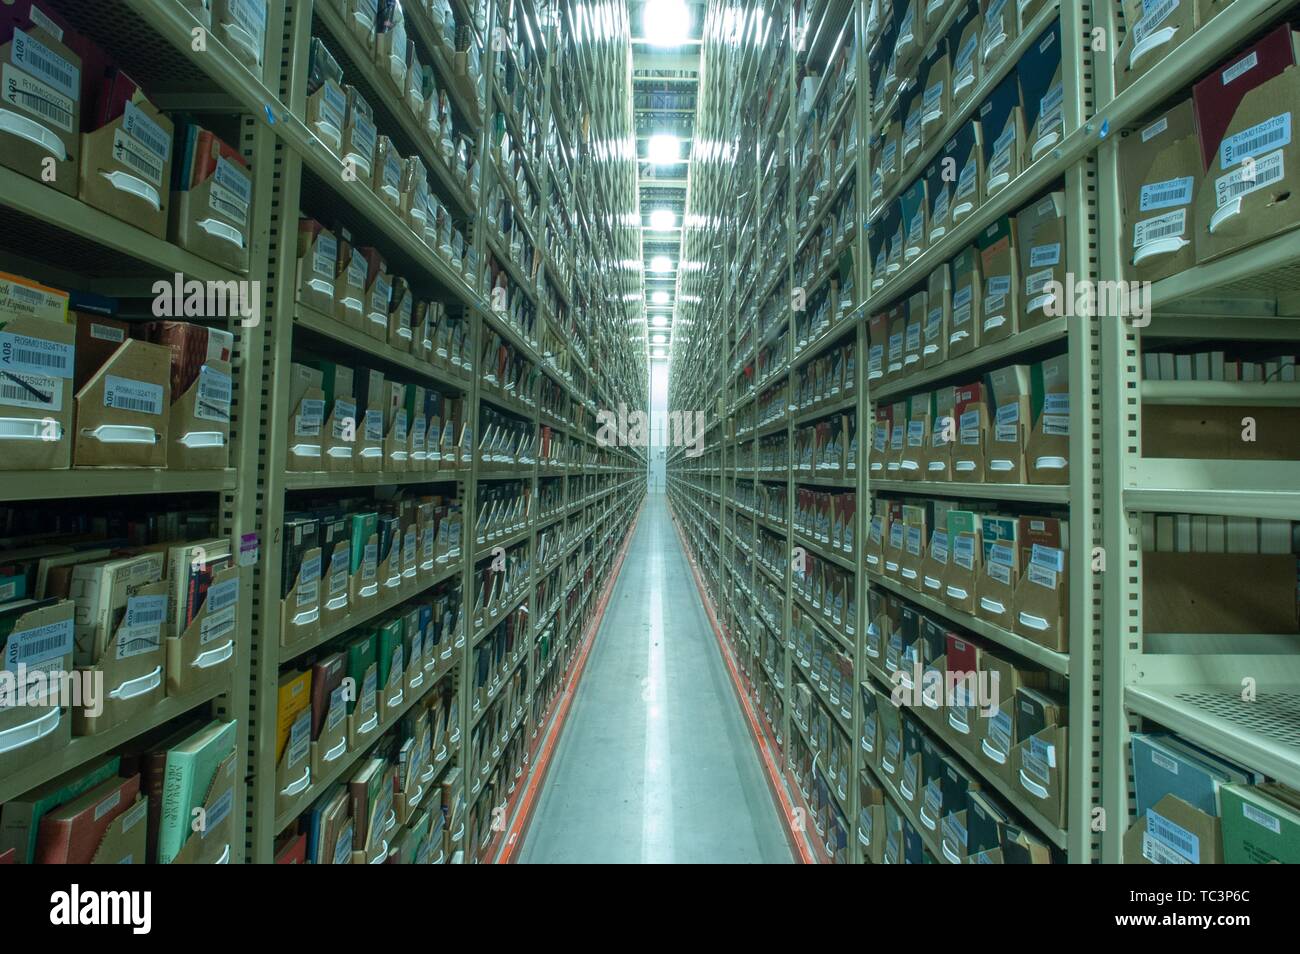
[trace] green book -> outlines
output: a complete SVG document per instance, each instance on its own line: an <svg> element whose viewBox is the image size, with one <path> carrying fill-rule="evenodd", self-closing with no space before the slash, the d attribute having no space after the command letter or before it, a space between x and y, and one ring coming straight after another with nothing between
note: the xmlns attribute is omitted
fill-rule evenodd
<svg viewBox="0 0 1300 954"><path fill-rule="evenodd" d="M0 855L12 848L18 861L25 864L33 864L41 818L51 810L76 798L119 773L121 756L113 756L90 768L80 767L6 802L0 810Z"/></svg>
<svg viewBox="0 0 1300 954"><path fill-rule="evenodd" d="M348 713L353 712L362 694L366 673L370 666L376 662L377 638L373 631L369 631L347 646L347 674L354 682L353 698L348 702Z"/></svg>
<svg viewBox="0 0 1300 954"><path fill-rule="evenodd" d="M1001 544L1009 548L1014 556L1016 552L1017 524L1016 519L996 516L982 516L981 521L981 538L983 555L987 563L991 549L996 545Z"/></svg>
<svg viewBox="0 0 1300 954"><path fill-rule="evenodd" d="M397 670L396 678L400 680L403 674L404 665L403 644L403 621L400 616L386 622L379 628L377 647L378 679L378 687L381 691L386 688L393 673L394 666Z"/></svg>
<svg viewBox="0 0 1300 954"><path fill-rule="evenodd" d="M975 512L962 510L949 510L946 515L946 528L951 540L956 534L974 534L978 526L978 518Z"/></svg>
<svg viewBox="0 0 1300 954"><path fill-rule="evenodd" d="M159 844L159 864L169 864L176 857L190 833L194 809L203 805L220 764L235 750L237 722L215 720L167 752L163 792Z"/></svg>
<svg viewBox="0 0 1300 954"><path fill-rule="evenodd" d="M1226 785L1220 789L1224 864L1265 864L1275 862L1291 865L1300 862L1300 793L1276 783L1269 783L1256 786Z"/></svg>
<svg viewBox="0 0 1300 954"><path fill-rule="evenodd" d="M378 527L378 514L374 512L352 513L349 518L350 522L351 559L350 569L351 573L356 573L365 557L365 549L368 541L372 535L376 534Z"/></svg>

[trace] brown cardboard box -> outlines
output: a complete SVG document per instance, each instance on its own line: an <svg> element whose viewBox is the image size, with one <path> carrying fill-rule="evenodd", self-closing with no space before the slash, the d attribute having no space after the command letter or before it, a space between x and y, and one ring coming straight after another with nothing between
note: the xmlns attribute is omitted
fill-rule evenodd
<svg viewBox="0 0 1300 954"><path fill-rule="evenodd" d="M903 375L914 373L922 367L923 351L923 329L927 314L927 291L921 290L910 296L906 302L906 321L904 327Z"/></svg>
<svg viewBox="0 0 1300 954"><path fill-rule="evenodd" d="M922 333L922 367L931 368L944 362L947 358L949 333L952 305L951 282L951 271L948 263L944 263L931 272L927 284L926 295L926 315Z"/></svg>
<svg viewBox="0 0 1300 954"><path fill-rule="evenodd" d="M988 395L986 399L990 414L990 423L985 442L985 481L992 483L1026 483L1026 474L1024 446L1031 422L1031 368L1026 365L1012 365L990 372L987 378Z"/></svg>
<svg viewBox="0 0 1300 954"><path fill-rule="evenodd" d="M906 433L900 457L900 476L908 480L925 480L925 460L927 455L930 432L931 394L927 392L921 392L911 396L907 401Z"/></svg>
<svg viewBox="0 0 1300 954"><path fill-rule="evenodd" d="M169 348L128 338L88 379L86 384L77 391L73 464L78 467L166 467L169 426L171 353Z"/></svg>
<svg viewBox="0 0 1300 954"><path fill-rule="evenodd" d="M0 408L0 445L4 446L2 469L15 470L66 469L70 465L73 442L72 438L76 327L67 321L67 293L0 271Z"/></svg>
<svg viewBox="0 0 1300 954"><path fill-rule="evenodd" d="M0 108L0 162L30 178L71 196L78 195L82 101L81 58L63 43L63 30L42 7L36 6L38 13L13 24L2 24L10 38L0 46L0 59L4 72Z"/></svg>
<svg viewBox="0 0 1300 954"><path fill-rule="evenodd" d="M956 414L956 399L957 389L951 386L944 386L933 391L929 445L925 456L922 480L947 482L952 479L952 451L958 435L958 426Z"/></svg>
<svg viewBox="0 0 1300 954"><path fill-rule="evenodd" d="M392 281L387 271L386 263L378 249L366 247L361 250L368 263L365 303L365 318L363 329L368 336L385 342L388 338L389 316L389 308L392 296Z"/></svg>
<svg viewBox="0 0 1300 954"><path fill-rule="evenodd" d="M313 133L337 155L342 155L343 131L346 122L348 105L347 96L343 89L333 78L325 77L323 83L315 92L308 95L306 106L306 123Z"/></svg>
<svg viewBox="0 0 1300 954"><path fill-rule="evenodd" d="M241 273L248 272L250 244L250 223L253 195L252 173L236 150L203 130L198 130L195 150L203 152L194 161L195 175L210 170L210 174L182 190L175 190L170 202L169 233L172 242L207 260Z"/></svg>
<svg viewBox="0 0 1300 954"><path fill-rule="evenodd" d="M1064 192L1053 192L1033 202L1016 216L1016 235L1018 242L1019 268L1024 284L1021 301L1020 328L1025 331L1064 313L1063 290L1068 266L1066 240L1065 197Z"/></svg>
<svg viewBox="0 0 1300 954"><path fill-rule="evenodd" d="M948 358L951 359L970 352L977 348L981 340L983 308L983 285L980 254L975 246L969 246L958 253L951 263L952 275L952 307L948 340Z"/></svg>
<svg viewBox="0 0 1300 954"><path fill-rule="evenodd" d="M954 388L954 411L957 421L957 439L950 449L950 479L957 482L983 483L985 473L985 444L991 413L986 401L987 393L982 381L977 381Z"/></svg>
<svg viewBox="0 0 1300 954"><path fill-rule="evenodd" d="M1118 147L1125 231L1120 243L1129 280L1155 281L1191 267L1195 261L1193 237L1197 232L1195 194L1201 179L1195 116L1192 101L1188 98L1144 126L1123 136Z"/></svg>
<svg viewBox="0 0 1300 954"><path fill-rule="evenodd" d="M405 161L388 136L380 134L377 143L371 186L389 208L400 215L403 210L403 196L402 189L405 172Z"/></svg>
<svg viewBox="0 0 1300 954"><path fill-rule="evenodd" d="M339 247L335 236L319 222L311 219L304 218L299 220L298 239L297 292L299 301L324 315L333 315L336 295L335 276L339 254Z"/></svg>
<svg viewBox="0 0 1300 954"><path fill-rule="evenodd" d="M1218 817L1208 815L1172 794L1166 794L1148 812L1165 822L1164 831L1188 832L1195 837L1200 864L1223 864L1221 823ZM1148 828L1149 816L1142 816L1135 819L1123 838L1123 863L1143 865L1156 864L1181 864L1189 862L1186 855L1172 846L1159 833L1151 834Z"/></svg>
<svg viewBox="0 0 1300 954"><path fill-rule="evenodd" d="M1005 56L1018 35L1018 26L1017 3L1012 0L981 0L981 18L983 22L983 37L981 47L981 56L982 68L985 73L993 69Z"/></svg>
<svg viewBox="0 0 1300 954"><path fill-rule="evenodd" d="M1122 93L1153 66L1160 62L1187 39L1197 28L1196 11L1197 0L1161 0L1157 2L1137 0L1123 0L1123 11L1126 30L1124 39L1116 50L1114 65L1116 94Z"/></svg>
<svg viewBox="0 0 1300 954"><path fill-rule="evenodd" d="M1025 467L1029 483L1065 485L1069 479L1070 433L1070 410L1071 400L1068 355L1061 354L1035 365L1031 377L1031 403L1032 425L1025 443Z"/></svg>
<svg viewBox="0 0 1300 954"><path fill-rule="evenodd" d="M1053 518L1022 516L1019 521L1018 544L1021 550L1022 576L1016 588L1013 606L1014 620L1013 631L1038 644L1058 652L1068 652L1069 601L1068 596L1068 533L1065 521Z"/></svg>
<svg viewBox="0 0 1300 954"><path fill-rule="evenodd" d="M984 295L981 308L983 319L980 335L981 346L1011 337L1017 332L1020 307L1019 267L1017 259L1017 238L1015 221L1007 216L988 225L980 234L977 243L979 249Z"/></svg>
<svg viewBox="0 0 1300 954"><path fill-rule="evenodd" d="M5 660L44 659L43 665L69 674L73 673L75 604L69 600L62 600L47 606L14 604L4 612L14 618L12 629L0 638L0 650ZM60 700L48 698L28 701L33 704L0 706L0 730L18 743L0 752L0 771L7 775L32 765L38 760L66 747L71 742L71 711L54 704Z"/></svg>
<svg viewBox="0 0 1300 954"><path fill-rule="evenodd" d="M366 315L366 291L369 272L369 264L363 252L354 245L347 230L340 229L337 238L338 256L334 270L334 282L335 298L331 314L344 324L357 330L364 330Z"/></svg>
<svg viewBox="0 0 1300 954"><path fill-rule="evenodd" d="M125 105L122 115L82 137L79 193L82 201L161 239L167 235L174 125L138 91Z"/></svg>
<svg viewBox="0 0 1300 954"><path fill-rule="evenodd" d="M1296 227L1300 219L1300 143L1290 132L1295 118L1294 104L1300 103L1300 71L1297 67L1297 34L1285 23L1242 54L1210 73L1193 88L1204 180L1196 198L1196 262L1209 261Z"/></svg>

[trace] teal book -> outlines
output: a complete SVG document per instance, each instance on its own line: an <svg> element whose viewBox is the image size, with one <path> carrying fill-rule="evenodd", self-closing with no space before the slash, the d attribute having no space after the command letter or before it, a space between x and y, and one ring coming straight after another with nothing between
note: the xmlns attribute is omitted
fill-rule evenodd
<svg viewBox="0 0 1300 954"><path fill-rule="evenodd" d="M392 668L397 667L396 677L400 680L403 674L405 656L403 654L403 621L400 616L384 623L379 630L376 660L378 664L378 688L384 691L393 675Z"/></svg>
<svg viewBox="0 0 1300 954"><path fill-rule="evenodd" d="M351 573L355 574L359 568L365 556L366 545L371 535L376 534L378 527L378 514L375 512L351 513L350 518Z"/></svg>
<svg viewBox="0 0 1300 954"><path fill-rule="evenodd" d="M121 756L112 756L101 763L80 767L5 803L0 810L0 855L12 848L19 863L32 864L35 856L40 820L44 815L59 806L72 801L103 782L119 774Z"/></svg>
<svg viewBox="0 0 1300 954"><path fill-rule="evenodd" d="M191 833L194 809L202 807L219 766L235 750L237 722L215 720L167 752L162 801L159 843L159 864L169 864L175 858Z"/></svg>

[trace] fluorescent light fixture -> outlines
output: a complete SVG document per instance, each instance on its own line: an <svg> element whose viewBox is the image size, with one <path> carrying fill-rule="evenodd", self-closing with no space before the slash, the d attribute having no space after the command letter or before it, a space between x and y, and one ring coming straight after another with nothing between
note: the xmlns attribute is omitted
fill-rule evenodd
<svg viewBox="0 0 1300 954"><path fill-rule="evenodd" d="M659 328L666 327L667 323L667 316L660 314L653 316L653 322L654 326Z"/></svg>
<svg viewBox="0 0 1300 954"><path fill-rule="evenodd" d="M659 208L652 211L650 215L650 228L657 231L664 231L671 230L674 226L676 219L675 215L671 209L663 208Z"/></svg>
<svg viewBox="0 0 1300 954"><path fill-rule="evenodd" d="M667 339L665 335L661 334L653 335L653 343L657 345L662 345L666 343Z"/></svg>
<svg viewBox="0 0 1300 954"><path fill-rule="evenodd" d="M687 39L690 26L690 14L686 3L681 0L647 0L643 12L643 31L648 42L656 46L679 46Z"/></svg>
<svg viewBox="0 0 1300 954"><path fill-rule="evenodd" d="M659 305L664 305L668 303L670 297L668 292L663 290L658 290L653 293L652 298L653 303Z"/></svg>
<svg viewBox="0 0 1300 954"><path fill-rule="evenodd" d="M681 161L681 142L675 135L667 134L655 134L648 140L647 157L649 162L659 165L673 164Z"/></svg>
<svg viewBox="0 0 1300 954"><path fill-rule="evenodd" d="M672 271L672 263L669 257L661 255L653 258L650 264L650 271L658 273L663 273Z"/></svg>

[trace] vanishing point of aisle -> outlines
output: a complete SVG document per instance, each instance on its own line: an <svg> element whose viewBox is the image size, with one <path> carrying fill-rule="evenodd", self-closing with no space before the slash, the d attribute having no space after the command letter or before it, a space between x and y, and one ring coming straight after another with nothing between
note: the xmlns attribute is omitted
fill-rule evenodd
<svg viewBox="0 0 1300 954"><path fill-rule="evenodd" d="M580 682L519 859L523 863L787 863L793 860L755 748L662 494L650 493Z"/></svg>

